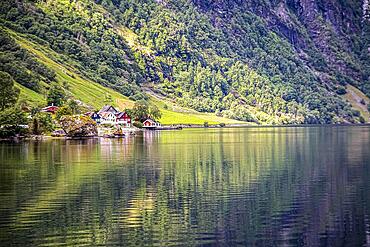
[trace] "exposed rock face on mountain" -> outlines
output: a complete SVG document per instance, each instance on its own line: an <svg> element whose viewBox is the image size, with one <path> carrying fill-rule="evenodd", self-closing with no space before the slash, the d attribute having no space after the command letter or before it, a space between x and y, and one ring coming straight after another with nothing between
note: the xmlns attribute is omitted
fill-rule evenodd
<svg viewBox="0 0 370 247"><path fill-rule="evenodd" d="M294 47L301 60L318 73L323 82L328 83L338 83L338 79L343 80L342 83L351 83L368 90L369 86L364 83L369 80L368 63L370 54L369 37L369 4L367 0L362 1L349 1L331 0L327 1L315 0L291 0L269 1L251 1L235 0L225 1L221 0L215 1L206 1L192 0L199 8L211 17L215 25L221 26L220 19L224 22L228 22L232 19L235 12L248 11L259 16L265 20L270 30L275 32L290 42ZM310 63L307 59L314 56L321 61L318 63ZM227 31L235 32L235 30L224 30ZM334 74L336 77L329 76Z"/></svg>

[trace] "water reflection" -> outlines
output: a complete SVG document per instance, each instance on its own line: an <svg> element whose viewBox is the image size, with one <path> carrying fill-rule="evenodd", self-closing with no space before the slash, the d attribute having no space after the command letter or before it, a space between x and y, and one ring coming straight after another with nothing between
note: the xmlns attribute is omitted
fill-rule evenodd
<svg viewBox="0 0 370 247"><path fill-rule="evenodd" d="M0 242L5 245L51 245L56 244L79 245L109 245L140 246L199 245L318 246L370 246L370 151L370 127L322 127L318 128L274 128L187 130L180 131L144 132L135 137L120 139L54 140L40 142L0 143Z"/></svg>

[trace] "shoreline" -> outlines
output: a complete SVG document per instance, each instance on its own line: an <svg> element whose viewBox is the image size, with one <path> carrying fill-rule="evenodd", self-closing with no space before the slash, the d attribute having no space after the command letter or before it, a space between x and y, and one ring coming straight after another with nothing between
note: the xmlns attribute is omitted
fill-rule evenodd
<svg viewBox="0 0 370 247"><path fill-rule="evenodd" d="M365 124L358 123L354 124L348 123L343 123L341 124L302 124L282 125L260 125L240 124L231 124L223 126L215 125L208 125L210 126L206 127L203 125L179 125L171 126L173 125L167 126L169 127L181 127L184 129L190 129L192 128L197 129L202 128L206 129L215 128L268 128L295 127L326 127L357 126L370 126L370 123L363 123ZM165 124L164 127L167 127ZM156 130L160 130L162 129L158 129Z"/></svg>
<svg viewBox="0 0 370 247"><path fill-rule="evenodd" d="M215 125L211 125L207 127L200 125L180 125L162 126L162 128L156 129L136 129L132 132L157 131L170 131L186 129L214 129L237 128L294 128L292 127L299 128L328 127L351 127L370 126L370 123L360 124L351 124L347 123L345 124L307 124L285 125L260 125L238 124L232 124L223 126ZM4 138L0 138L0 141L7 141L28 140L43 141L41 140L52 139L74 140L81 139L93 139L97 138L116 139L126 138L133 135L129 134L121 137L106 137L97 135L95 136L82 136L78 137L58 136L45 135L29 136L16 136Z"/></svg>

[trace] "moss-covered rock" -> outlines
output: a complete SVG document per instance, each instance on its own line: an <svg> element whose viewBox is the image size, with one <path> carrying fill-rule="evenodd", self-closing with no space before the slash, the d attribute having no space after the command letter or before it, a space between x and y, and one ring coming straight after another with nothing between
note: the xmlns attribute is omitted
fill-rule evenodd
<svg viewBox="0 0 370 247"><path fill-rule="evenodd" d="M88 136L93 136L97 135L97 127L95 122L90 118L86 116L80 115L76 116L65 116L61 118L60 123L60 124L62 128L65 132L67 136L73 137Z"/></svg>

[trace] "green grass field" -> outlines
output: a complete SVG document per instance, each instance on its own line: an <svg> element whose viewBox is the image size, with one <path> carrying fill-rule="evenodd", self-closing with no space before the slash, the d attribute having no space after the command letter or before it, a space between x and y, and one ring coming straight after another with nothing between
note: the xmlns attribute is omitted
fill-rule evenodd
<svg viewBox="0 0 370 247"><path fill-rule="evenodd" d="M366 122L370 122L370 114L367 109L367 105L370 103L370 99L363 93L358 89L351 85L347 85L346 88L347 92L344 96L345 99L349 101L349 102L353 107L354 109L359 110L361 114L364 118ZM365 105L360 103L361 99L365 101Z"/></svg>
<svg viewBox="0 0 370 247"><path fill-rule="evenodd" d="M156 105L161 111L162 115L160 122L165 125L178 124L186 124L203 125L205 121L212 125L223 123L228 124L246 124L248 123L231 119L216 116L215 114L205 113L200 113L195 111L191 109L180 107L170 102L159 99L149 94L150 98L149 102ZM170 110L175 109L177 110Z"/></svg>
<svg viewBox="0 0 370 247"><path fill-rule="evenodd" d="M70 94L75 98L97 109L106 104L105 99L105 95L110 94L113 100L112 105L116 106L121 110L128 108L132 108L134 102L117 92L85 78L77 73L74 67L57 61L62 61L62 55L56 53L50 49L33 42L24 35L19 34L9 29L5 29L16 41L20 46L35 55L37 59L48 67L56 72L56 80L60 83L68 83ZM159 121L164 125L181 124L186 124L203 125L205 121L211 125L223 123L228 124L246 124L248 123L235 120L219 117L214 114L201 113L188 109L180 107L166 101L150 96L150 103L158 106L162 113L162 117ZM45 96L26 88L18 84L16 85L21 91L20 98L26 100L32 104L46 105ZM166 109L165 104L168 108Z"/></svg>
<svg viewBox="0 0 370 247"><path fill-rule="evenodd" d="M46 101L44 96L40 94L36 93L36 92L21 85L17 83L16 82L15 86L20 89L20 99L26 100L28 102L32 105L36 105L40 104L42 105L46 104Z"/></svg>

